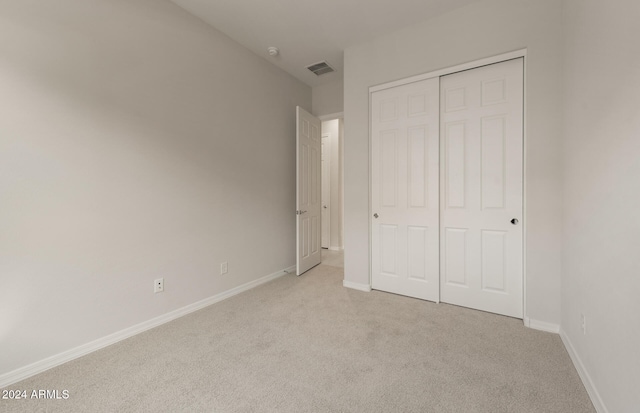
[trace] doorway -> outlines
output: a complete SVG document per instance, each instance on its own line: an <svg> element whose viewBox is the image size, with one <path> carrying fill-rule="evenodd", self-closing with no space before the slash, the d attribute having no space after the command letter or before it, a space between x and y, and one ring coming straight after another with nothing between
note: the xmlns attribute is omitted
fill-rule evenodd
<svg viewBox="0 0 640 413"><path fill-rule="evenodd" d="M343 208L343 119L341 114L321 117L322 151L322 158L321 162L322 170L322 248L331 251L343 251Z"/></svg>
<svg viewBox="0 0 640 413"><path fill-rule="evenodd" d="M344 262L343 247L343 210L343 114L325 116L322 120L300 107L296 107L296 180L297 184L296 197L296 242L297 246L296 261L296 274L300 275L319 264L328 256L322 252L331 250L337 256L332 257L331 262Z"/></svg>

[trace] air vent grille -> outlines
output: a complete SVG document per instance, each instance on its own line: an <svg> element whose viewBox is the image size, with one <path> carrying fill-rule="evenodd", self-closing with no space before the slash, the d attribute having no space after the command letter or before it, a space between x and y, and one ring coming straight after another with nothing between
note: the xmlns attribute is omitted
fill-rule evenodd
<svg viewBox="0 0 640 413"><path fill-rule="evenodd" d="M323 62L316 63L309 66L306 68L318 76L336 71L325 61L321 61Z"/></svg>

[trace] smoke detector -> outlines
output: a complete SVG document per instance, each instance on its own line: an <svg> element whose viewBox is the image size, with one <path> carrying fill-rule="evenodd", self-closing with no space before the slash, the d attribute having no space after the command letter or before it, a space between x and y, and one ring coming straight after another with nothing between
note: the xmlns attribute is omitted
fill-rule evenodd
<svg viewBox="0 0 640 413"><path fill-rule="evenodd" d="M324 74L330 73L335 71L326 61L322 61L311 65L306 68L318 76L320 76Z"/></svg>

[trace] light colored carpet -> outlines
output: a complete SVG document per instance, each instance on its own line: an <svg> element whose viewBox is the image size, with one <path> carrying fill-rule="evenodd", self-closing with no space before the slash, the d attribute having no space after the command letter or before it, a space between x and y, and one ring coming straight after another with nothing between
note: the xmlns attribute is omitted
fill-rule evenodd
<svg viewBox="0 0 640 413"><path fill-rule="evenodd" d="M70 396L68 400L0 400L0 412L431 412L595 412L558 335L528 329L518 320L443 304L436 304L380 292L364 293L342 287L342 268L320 265L301 277L289 275L11 386L10 389L67 389Z"/></svg>
<svg viewBox="0 0 640 413"><path fill-rule="evenodd" d="M344 251L335 251L326 249L322 249L322 264L325 265L337 267L344 268Z"/></svg>

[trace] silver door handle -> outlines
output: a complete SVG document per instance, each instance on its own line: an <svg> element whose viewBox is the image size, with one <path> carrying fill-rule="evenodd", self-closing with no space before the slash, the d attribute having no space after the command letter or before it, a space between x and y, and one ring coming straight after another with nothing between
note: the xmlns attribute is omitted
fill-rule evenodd
<svg viewBox="0 0 640 413"><path fill-rule="evenodd" d="M297 210L296 213L296 215L301 215L309 211L304 210L306 211Z"/></svg>
<svg viewBox="0 0 640 413"><path fill-rule="evenodd" d="M379 216L376 212L375 214L374 212L373 217L377 219Z"/></svg>
<svg viewBox="0 0 640 413"><path fill-rule="evenodd" d="M517 220L519 219L514 218L510 221L513 225L517 225L519 221Z"/></svg>

